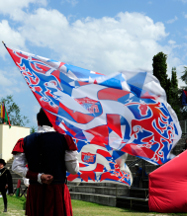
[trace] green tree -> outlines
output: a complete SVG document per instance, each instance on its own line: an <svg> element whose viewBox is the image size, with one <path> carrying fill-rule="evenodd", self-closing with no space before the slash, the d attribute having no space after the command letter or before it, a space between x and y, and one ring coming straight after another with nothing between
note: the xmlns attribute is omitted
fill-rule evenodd
<svg viewBox="0 0 187 216"><path fill-rule="evenodd" d="M35 133L37 130L37 128L33 126L30 128L30 134Z"/></svg>
<svg viewBox="0 0 187 216"><path fill-rule="evenodd" d="M161 86L165 89L167 88L167 65L166 61L167 59L167 55L162 52L159 52L158 54L153 57L153 65L152 63L153 69L153 75L157 77L157 78L160 82Z"/></svg>
<svg viewBox="0 0 187 216"><path fill-rule="evenodd" d="M178 83L177 74L176 67L172 67L172 71L171 82L171 87L174 88L178 90Z"/></svg>
<svg viewBox="0 0 187 216"><path fill-rule="evenodd" d="M170 100L169 102L172 107L176 113L179 119L180 115L181 102L180 96L180 92L178 87L178 83L177 74L176 67L173 67L172 70L171 80L170 93L171 95Z"/></svg>
<svg viewBox="0 0 187 216"><path fill-rule="evenodd" d="M158 54L153 57L153 65L152 63L153 69L153 75L157 77L158 81L159 80L162 87L165 91L167 96L167 100L169 103L171 96L170 90L171 86L171 83L169 77L168 79L167 70L167 65L166 61L167 59L167 55L162 52L159 52Z"/></svg>
<svg viewBox="0 0 187 216"><path fill-rule="evenodd" d="M187 86L187 67L185 65L184 68L183 75L181 77L182 81L184 81Z"/></svg>
<svg viewBox="0 0 187 216"><path fill-rule="evenodd" d="M180 112L180 120L182 120L187 119L187 106L183 106L181 105ZM186 85L187 85L187 68L185 65L184 68L183 75L181 76L181 80L185 82ZM181 98L180 103L181 104L182 104L182 92L183 90L187 90L187 86L186 86L182 86L180 90L180 100Z"/></svg>
<svg viewBox="0 0 187 216"><path fill-rule="evenodd" d="M13 100L13 96L11 95L9 95L4 98L1 98L0 103L1 101L1 105L3 101L5 103L6 109L8 113L11 124L12 125L21 126L25 126L28 122L29 124L29 121L27 117L22 115L21 116L21 112L19 107ZM2 124L2 120L1 118L1 122Z"/></svg>

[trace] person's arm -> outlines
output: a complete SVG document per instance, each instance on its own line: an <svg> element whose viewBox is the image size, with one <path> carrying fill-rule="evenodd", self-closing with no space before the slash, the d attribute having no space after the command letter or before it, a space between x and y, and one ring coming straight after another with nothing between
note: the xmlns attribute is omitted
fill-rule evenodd
<svg viewBox="0 0 187 216"><path fill-rule="evenodd" d="M75 151L66 150L65 153L65 161L66 169L69 173L73 174L77 174L79 170L79 165L77 157L78 153L79 152Z"/></svg>
<svg viewBox="0 0 187 216"><path fill-rule="evenodd" d="M67 135L63 136L65 137L68 148L69 149L65 151L65 160L66 170L71 174L77 174L79 170L79 164L77 156L78 154L77 149L78 151L77 147L74 142L72 138L73 137L71 137Z"/></svg>
<svg viewBox="0 0 187 216"><path fill-rule="evenodd" d="M7 182L8 186L7 184L8 192L8 194L12 194L13 192L13 187L12 178L11 174L9 170L5 171L7 172Z"/></svg>
<svg viewBox="0 0 187 216"><path fill-rule="evenodd" d="M27 162L27 161L25 157L25 153L16 153L18 154L14 155L14 160L12 166L12 171L21 176L32 180L37 181L40 183L50 184L52 182L53 178L53 176L46 174L35 172L30 171L26 166Z"/></svg>
<svg viewBox="0 0 187 216"><path fill-rule="evenodd" d="M28 170L27 166L26 168L27 161L25 157L25 153L16 153L13 157L14 159L12 165L12 171L19 175L23 177L26 177Z"/></svg>

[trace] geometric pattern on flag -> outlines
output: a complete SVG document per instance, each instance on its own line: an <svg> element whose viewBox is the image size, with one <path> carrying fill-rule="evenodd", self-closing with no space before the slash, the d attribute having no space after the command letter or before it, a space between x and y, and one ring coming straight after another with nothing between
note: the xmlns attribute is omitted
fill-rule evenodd
<svg viewBox="0 0 187 216"><path fill-rule="evenodd" d="M165 92L160 85L157 79L149 73L145 72L123 72L114 74L110 76L106 76L102 74L78 67L17 50L7 48L9 53L19 68L23 76L39 103L44 109L54 128L59 132L68 134L76 139L85 141L91 144L96 144L99 146L110 146L111 148L119 150L141 158L155 164L163 164L169 160L171 151L181 137L181 129L175 113L167 102Z"/></svg>
<svg viewBox="0 0 187 216"><path fill-rule="evenodd" d="M100 183L107 182L120 184L124 184L128 186L132 186L132 175L129 169L126 164L120 164L124 162L122 161L121 160L119 164L119 159L124 156L125 153L121 153L121 151L117 151L110 148L110 150L103 146L99 146L96 144L89 144L84 141L76 140L75 139L75 144L76 142L78 150L79 172L75 175L73 175L67 172L67 180L73 182L79 182ZM123 169L120 169L121 166L123 166Z"/></svg>

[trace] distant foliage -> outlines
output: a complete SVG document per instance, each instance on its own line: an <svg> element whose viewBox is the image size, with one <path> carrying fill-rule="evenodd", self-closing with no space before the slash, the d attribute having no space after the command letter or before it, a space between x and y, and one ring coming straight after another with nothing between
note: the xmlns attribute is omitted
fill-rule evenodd
<svg viewBox="0 0 187 216"><path fill-rule="evenodd" d="M173 67L172 70L171 82L170 91L170 100L168 102L172 107L176 113L179 119L180 119L181 115L180 112L181 114L180 110L182 105L181 104L181 93L182 93L180 89L178 87L178 83L176 67Z"/></svg>
<svg viewBox="0 0 187 216"><path fill-rule="evenodd" d="M183 75L181 77L182 81L184 81L187 86L187 67L185 65L184 68Z"/></svg>
<svg viewBox="0 0 187 216"><path fill-rule="evenodd" d="M181 105L181 109L180 110L181 116L180 120L186 120L187 118L187 106L183 106ZM187 85L187 68L185 65L184 68L183 75L181 76L181 80L185 82L186 85ZM183 90L187 90L187 86L186 86L182 86L180 90L180 96L182 97L182 92ZM183 104L181 103L182 99L181 97L181 99L180 104Z"/></svg>
<svg viewBox="0 0 187 216"><path fill-rule="evenodd" d="M29 123L29 121L27 117L23 115L21 115L21 112L19 107L13 100L13 96L11 95L6 96L5 98L1 98L0 103L1 101L1 105L4 102L6 109L8 113L9 118L11 123L11 125L20 126L24 126ZM2 119L0 120L1 122L2 124Z"/></svg>
<svg viewBox="0 0 187 216"><path fill-rule="evenodd" d="M153 75L159 80L162 87L165 91L167 96L167 101L169 101L171 97L171 91L170 93L171 83L169 77L168 79L167 70L167 65L166 60L167 62L167 55L162 52L159 52L158 54L153 57L153 65L152 63L153 69Z"/></svg>
<svg viewBox="0 0 187 216"><path fill-rule="evenodd" d="M187 110L185 106L184 108L181 101L182 91L183 90L178 88L178 81L176 67L173 67L172 69L172 73L171 78L172 79L168 78L167 71L167 65L166 61L167 59L167 55L162 52L159 52L158 54L153 57L153 65L152 63L153 69L153 75L157 77L158 81L159 80L162 87L165 91L167 96L167 101L171 106L177 115L179 120L182 120L184 117L186 120L187 115L186 110ZM187 67L185 67L184 75L180 78L187 84Z"/></svg>
<svg viewBox="0 0 187 216"><path fill-rule="evenodd" d="M30 128L30 134L35 133L37 130L37 128L33 126Z"/></svg>

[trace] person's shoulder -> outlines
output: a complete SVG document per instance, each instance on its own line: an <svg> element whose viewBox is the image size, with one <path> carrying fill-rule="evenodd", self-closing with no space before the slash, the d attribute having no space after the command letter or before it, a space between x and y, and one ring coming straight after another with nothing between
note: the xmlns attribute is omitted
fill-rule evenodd
<svg viewBox="0 0 187 216"><path fill-rule="evenodd" d="M13 155L17 153L23 153L24 151L24 138L20 138L15 145L12 151L12 153Z"/></svg>
<svg viewBox="0 0 187 216"><path fill-rule="evenodd" d="M37 138L40 133L36 132L33 133L28 135L23 138L24 143L28 141L28 140L32 140L36 139L36 136Z"/></svg>
<svg viewBox="0 0 187 216"><path fill-rule="evenodd" d="M50 131L50 132L41 133L43 134L43 136L47 137L48 136L52 136L62 138L64 138L64 135L58 132L54 131Z"/></svg>
<svg viewBox="0 0 187 216"><path fill-rule="evenodd" d="M35 132L33 133L32 133L24 137L24 139L37 136L38 134L39 133Z"/></svg>
<svg viewBox="0 0 187 216"><path fill-rule="evenodd" d="M7 169L9 168L4 167L1 171L1 173L6 173L4 174L9 173L11 172Z"/></svg>
<svg viewBox="0 0 187 216"><path fill-rule="evenodd" d="M9 169L5 167L5 171L6 173L10 173L10 170Z"/></svg>

